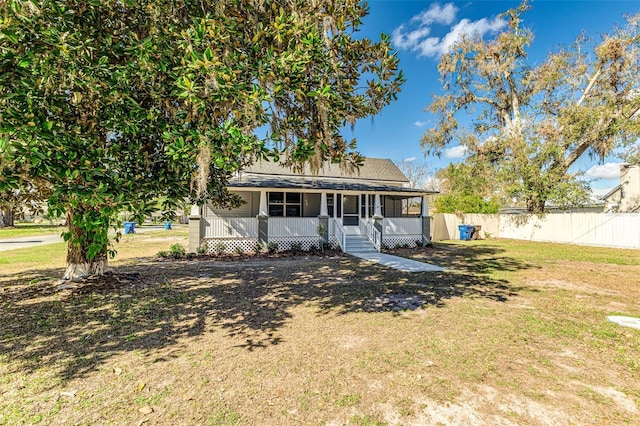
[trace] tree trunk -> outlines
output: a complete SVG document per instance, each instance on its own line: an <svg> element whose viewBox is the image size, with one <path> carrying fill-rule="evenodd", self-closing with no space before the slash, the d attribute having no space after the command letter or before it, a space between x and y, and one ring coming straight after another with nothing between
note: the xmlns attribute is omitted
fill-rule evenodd
<svg viewBox="0 0 640 426"><path fill-rule="evenodd" d="M108 260L106 251L98 254L94 259L90 260L87 258L86 253L82 248L82 247L69 241L68 244L67 260L65 273L62 279L67 280L78 280L93 275L103 275L108 269Z"/></svg>
<svg viewBox="0 0 640 426"><path fill-rule="evenodd" d="M14 210L8 209L0 213L2 217L0 221L1 224L2 222L4 227L13 227L15 226L14 222L15 218L13 211Z"/></svg>
<svg viewBox="0 0 640 426"><path fill-rule="evenodd" d="M89 247L92 243L91 237L83 234L85 230L73 225L72 212L67 217L68 226L71 233L71 238L68 242L66 265L65 275L61 278L64 280L78 280L93 275L103 275L108 269L108 261L107 248L106 243L101 250L93 259L89 259L88 252Z"/></svg>
<svg viewBox="0 0 640 426"><path fill-rule="evenodd" d="M541 199L538 197L533 196L526 199L527 206L527 212L531 214L544 214L545 202L545 200Z"/></svg>

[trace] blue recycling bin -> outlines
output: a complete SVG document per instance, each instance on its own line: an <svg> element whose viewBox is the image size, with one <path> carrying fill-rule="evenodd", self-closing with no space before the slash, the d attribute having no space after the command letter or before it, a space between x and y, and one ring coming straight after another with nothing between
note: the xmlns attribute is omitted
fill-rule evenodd
<svg viewBox="0 0 640 426"><path fill-rule="evenodd" d="M461 240L470 240L474 230L474 226L472 225L459 225L460 239Z"/></svg>
<svg viewBox="0 0 640 426"><path fill-rule="evenodd" d="M164 224L164 228L165 230L169 230L173 229L171 227L171 222L169 221L165 221Z"/></svg>
<svg viewBox="0 0 640 426"><path fill-rule="evenodd" d="M135 222L124 222L124 230L125 234L131 234L135 233Z"/></svg>

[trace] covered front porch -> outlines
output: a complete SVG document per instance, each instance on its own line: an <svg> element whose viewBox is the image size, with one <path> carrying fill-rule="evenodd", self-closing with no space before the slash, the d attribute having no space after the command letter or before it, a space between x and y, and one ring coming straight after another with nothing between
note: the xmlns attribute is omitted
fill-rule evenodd
<svg viewBox="0 0 640 426"><path fill-rule="evenodd" d="M294 189L270 188L257 191L235 191L246 202L241 208L230 210L217 209L210 205L193 208L190 217L190 251L221 252L249 252L268 248L280 250L315 250L326 247L349 252L359 250L374 250L379 252L383 247L414 247L426 244L430 241L430 224L426 195L423 191L404 188L400 188L384 191L328 191L308 189L300 191Z"/></svg>

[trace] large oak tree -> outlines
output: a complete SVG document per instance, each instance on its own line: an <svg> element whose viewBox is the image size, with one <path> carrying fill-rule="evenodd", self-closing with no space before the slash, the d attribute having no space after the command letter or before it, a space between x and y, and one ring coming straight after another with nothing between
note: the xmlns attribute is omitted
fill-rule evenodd
<svg viewBox="0 0 640 426"><path fill-rule="evenodd" d="M570 168L578 159L588 154L601 160L615 149L637 143L640 132L640 37L639 16L628 18L628 25L603 36L599 43L593 43L583 34L572 45L550 56L541 64L533 66L528 63L527 50L533 39L533 33L522 25L522 17L528 6L525 1L521 6L506 13L508 24L505 30L489 41L477 36L466 36L442 56L438 68L442 77L444 94L435 96L428 109L438 115L438 124L423 135L422 144L427 152L438 154L452 141L468 147L468 162L474 167L489 171L496 178L491 182L501 194L520 199L531 213L542 213L548 199L562 204L584 192L584 185Z"/></svg>
<svg viewBox="0 0 640 426"><path fill-rule="evenodd" d="M326 159L353 168L362 161L353 144L341 137L340 128L361 118L375 114L395 98L403 79L386 35L376 42L356 35L367 6L352 0L245 0L187 1L155 0L23 1L9 0L0 5L0 188L17 188L23 180L9 164L28 164L27 174L46 180L53 191L48 198L49 212L68 216L67 279L104 272L110 252L108 229L118 224L116 214L123 209L138 213L146 211L154 199L163 199L166 212L186 197L199 204L208 198L221 205L234 205L240 202L226 190L226 182L238 169L259 158L271 157L294 167L308 161L316 171Z"/></svg>

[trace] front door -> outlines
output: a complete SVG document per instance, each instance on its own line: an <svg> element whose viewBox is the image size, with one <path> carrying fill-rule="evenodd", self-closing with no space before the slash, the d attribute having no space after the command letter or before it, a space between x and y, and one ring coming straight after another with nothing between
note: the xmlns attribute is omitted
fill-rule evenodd
<svg viewBox="0 0 640 426"><path fill-rule="evenodd" d="M359 203L359 195L350 194L348 195L343 195L342 200L342 208L343 226L359 226L359 214L358 209Z"/></svg>

